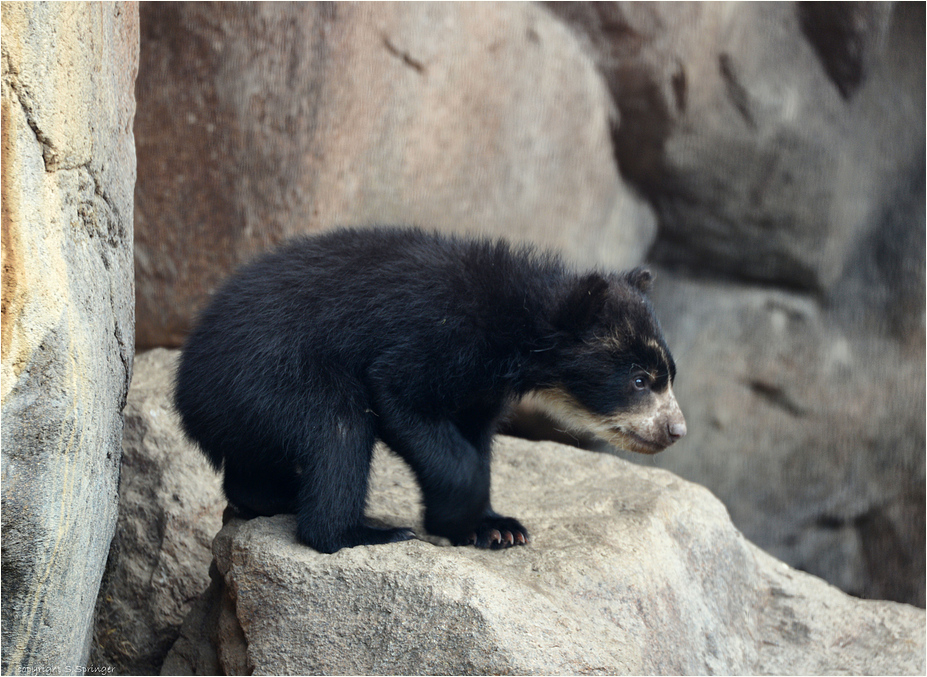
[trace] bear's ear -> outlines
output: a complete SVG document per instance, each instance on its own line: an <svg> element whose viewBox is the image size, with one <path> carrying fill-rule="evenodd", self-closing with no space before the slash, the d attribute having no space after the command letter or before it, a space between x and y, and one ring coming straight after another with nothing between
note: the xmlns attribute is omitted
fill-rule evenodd
<svg viewBox="0 0 927 677"><path fill-rule="evenodd" d="M628 284L643 293L649 292L652 286L653 276L652 272L646 267L637 267L625 274L625 279Z"/></svg>
<svg viewBox="0 0 927 677"><path fill-rule="evenodd" d="M586 275L578 280L563 302L555 318L555 323L558 329L578 333L589 327L594 323L605 306L609 285L608 281L599 273L594 272Z"/></svg>

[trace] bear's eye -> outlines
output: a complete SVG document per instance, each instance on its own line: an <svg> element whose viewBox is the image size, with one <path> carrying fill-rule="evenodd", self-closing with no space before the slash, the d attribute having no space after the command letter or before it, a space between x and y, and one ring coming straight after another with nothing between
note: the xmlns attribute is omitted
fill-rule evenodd
<svg viewBox="0 0 927 677"><path fill-rule="evenodd" d="M649 384L649 379L644 375L635 375L632 380L633 386L638 390L644 390L648 388Z"/></svg>

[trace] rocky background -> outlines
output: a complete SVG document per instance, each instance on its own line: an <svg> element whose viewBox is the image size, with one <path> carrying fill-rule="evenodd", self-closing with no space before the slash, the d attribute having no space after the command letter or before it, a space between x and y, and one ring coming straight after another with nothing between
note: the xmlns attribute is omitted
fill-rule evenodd
<svg viewBox="0 0 927 677"><path fill-rule="evenodd" d="M642 192L658 214L659 233L647 256L663 270L653 299L680 368L676 390L691 433L679 447L652 461L710 488L727 506L735 523L748 538L792 565L821 576L853 594L924 604L925 292L924 6L841 3L665 5L605 3L547 4L548 8L575 30L607 81L621 118L612 138L621 175Z"/></svg>
<svg viewBox="0 0 927 677"><path fill-rule="evenodd" d="M270 574L312 568L299 586L310 598L317 584L360 580L398 601L397 589L424 595L482 638L473 648L510 645L506 618L484 602L503 577L441 592L397 575L413 566L401 557L373 573L360 551L344 567L293 559L284 522L226 525L205 596L222 503L214 478L178 432L167 399L174 354L157 349L140 356L127 405L118 521L99 598L96 593L114 526L123 408L135 348L178 347L207 295L235 266L290 235L341 225L408 223L445 230L500 235L559 249L578 265L624 268L647 260L658 273L653 300L680 368L675 390L688 421L688 438L660 456L630 461L661 466L712 491L745 537L776 557L856 595L925 606L925 12L923 3L580 3L227 4L3 5L3 672L87 663L94 598L97 602L91 664L144 675L159 669L186 616L187 625L164 671L298 671L321 657L267 653L281 637L256 614L249 581L276 585ZM592 467L617 492L568 504L595 524L518 561L544 595L562 586L550 567L556 552L587 553L603 564L631 549L693 553L672 580L648 576L647 559L622 560L641 585L597 605L624 627L618 657L590 643L587 658L547 655L536 664L506 653L494 663L472 651L464 664L404 655L390 637L418 637L408 625L375 624L383 655L402 658L408 670L503 671L924 672L923 612L885 602L858 603L743 544L710 496L653 468L634 468L612 457L504 442L516 485L521 454L536 483L568 489ZM684 657L669 643L638 656L654 640L632 630L673 625L707 632ZM469 568L473 550L424 550L450 579ZM584 569L574 595L596 601L606 585ZM130 252L134 234L136 318L132 324ZM685 533L705 522L718 544ZM719 629L741 621L749 636L722 636ZM524 627L520 639L548 636L553 629ZM535 421L522 432L544 436L556 431ZM564 618L582 618L587 611L555 605ZM672 509L647 507L655 490ZM634 524L671 540L635 536ZM524 490L520 514L539 497ZM849 623L823 610L842 608ZM749 604L768 611L743 617Z"/></svg>

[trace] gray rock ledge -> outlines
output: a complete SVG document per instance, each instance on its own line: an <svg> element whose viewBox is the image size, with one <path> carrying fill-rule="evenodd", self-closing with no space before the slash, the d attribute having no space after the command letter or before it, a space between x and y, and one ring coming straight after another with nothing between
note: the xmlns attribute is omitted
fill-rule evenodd
<svg viewBox="0 0 927 677"><path fill-rule="evenodd" d="M229 521L214 541L213 584L193 608L161 674L251 673L284 674L925 674L925 611L908 605L852 598L817 578L788 567L752 545L733 526L723 505L707 490L662 470L636 466L621 460L552 443L534 443L502 437L497 440L494 462L494 505L501 513L517 515L533 533L531 545L503 551L443 547L441 542L412 541L384 546L360 547L325 556L295 542L293 516ZM378 450L368 514L389 524L415 524L421 533L418 491L407 469L388 453Z"/></svg>

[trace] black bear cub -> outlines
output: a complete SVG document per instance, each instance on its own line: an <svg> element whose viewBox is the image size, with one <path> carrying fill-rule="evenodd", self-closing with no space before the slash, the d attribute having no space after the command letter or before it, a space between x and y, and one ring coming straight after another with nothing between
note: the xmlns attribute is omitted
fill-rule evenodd
<svg viewBox="0 0 927 677"><path fill-rule="evenodd" d="M585 429L622 448L645 453L657 453L684 435L687 427L672 390L676 368L646 297L652 275L642 267L624 274L574 273L555 256L495 241L438 235L415 229L385 228L360 230L344 229L296 240L244 267L217 291L187 341L178 367L175 400L185 430L223 474L227 499L246 516L296 513L300 541L326 554L351 546L399 541L414 537L409 529L381 529L365 523L364 514L372 449L379 438L412 468L423 493L426 530L456 543L496 549L527 542L528 532L516 519L496 514L490 504L490 449L495 424L511 404L530 392L566 424Z"/></svg>

